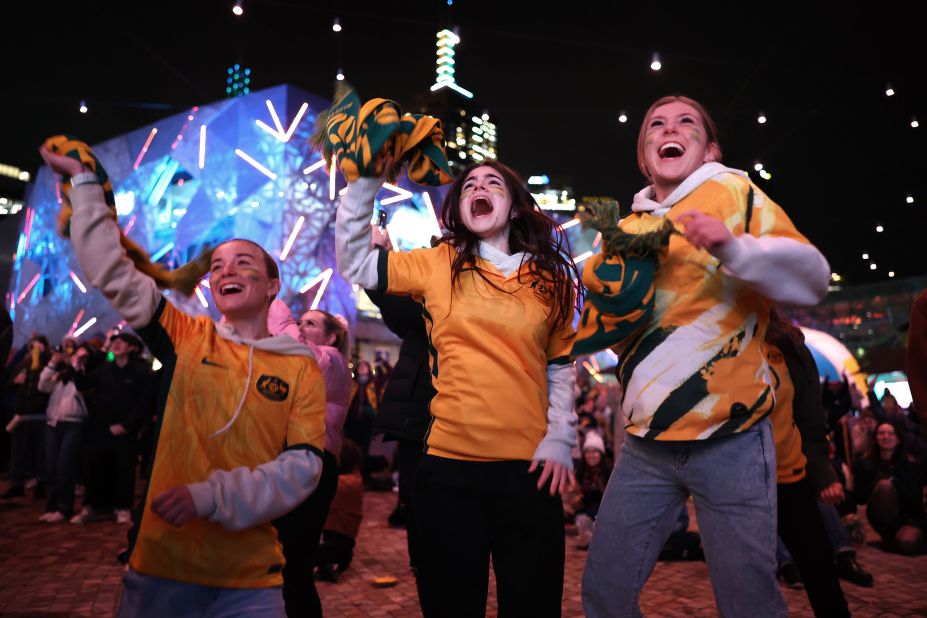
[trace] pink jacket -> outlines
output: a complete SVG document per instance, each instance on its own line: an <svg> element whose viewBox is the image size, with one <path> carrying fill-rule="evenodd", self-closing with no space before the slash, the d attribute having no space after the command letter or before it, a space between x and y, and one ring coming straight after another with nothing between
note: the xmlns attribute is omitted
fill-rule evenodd
<svg viewBox="0 0 927 618"><path fill-rule="evenodd" d="M326 394L326 424L324 444L326 450L339 457L343 439L343 428L351 397L352 376L346 360L337 348L329 346L320 346L304 339L288 306L282 300L273 300L268 315L268 329L271 335L286 335L309 347L313 352L324 379Z"/></svg>

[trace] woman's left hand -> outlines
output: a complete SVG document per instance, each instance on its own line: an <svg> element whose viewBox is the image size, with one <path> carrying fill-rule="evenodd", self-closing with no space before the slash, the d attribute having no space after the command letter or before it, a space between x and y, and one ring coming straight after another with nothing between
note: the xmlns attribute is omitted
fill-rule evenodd
<svg viewBox="0 0 927 618"><path fill-rule="evenodd" d="M683 225L685 238L694 246L699 249L704 249L709 252L725 244L734 237L722 221L697 211L688 211L678 217L677 221Z"/></svg>
<svg viewBox="0 0 927 618"><path fill-rule="evenodd" d="M537 483L537 489L542 491L549 478L550 480L550 495L553 496L558 493L565 496L570 486L576 483L574 472L561 463L550 461L543 461L535 459L532 462L528 472L533 473L539 466L543 464L543 469Z"/></svg>

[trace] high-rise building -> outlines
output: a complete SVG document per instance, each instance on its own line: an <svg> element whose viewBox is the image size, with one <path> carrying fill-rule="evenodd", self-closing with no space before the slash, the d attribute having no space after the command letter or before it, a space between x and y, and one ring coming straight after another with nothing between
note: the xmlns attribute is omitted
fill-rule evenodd
<svg viewBox="0 0 927 618"><path fill-rule="evenodd" d="M488 111L479 108L475 101L475 94L458 84L455 77L456 47L460 42L459 33L443 28L437 35L436 81L427 93L421 94L416 102L419 112L433 115L441 118L444 129L448 156L452 171L456 174L468 165L490 159L496 159L498 155L497 136L497 127L491 120Z"/></svg>

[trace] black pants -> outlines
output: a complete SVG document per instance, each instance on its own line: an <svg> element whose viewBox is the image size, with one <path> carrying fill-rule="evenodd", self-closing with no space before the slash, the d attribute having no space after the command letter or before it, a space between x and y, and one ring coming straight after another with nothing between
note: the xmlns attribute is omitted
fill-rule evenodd
<svg viewBox="0 0 927 618"><path fill-rule="evenodd" d="M809 600L816 617L850 617L848 606L839 583L834 560L834 554L818 508L814 491L809 480L805 478L796 483L778 484L778 521L779 533L801 574Z"/></svg>
<svg viewBox="0 0 927 618"><path fill-rule="evenodd" d="M528 461L473 462L425 455L420 463L415 491L415 509L419 540L419 575L424 603L423 612L426 618L484 617L486 609L490 555L497 582L498 614L500 618L560 616L564 567L564 537L562 504L559 496L551 496L547 487L539 491L536 485L540 471L528 474Z"/></svg>
<svg viewBox="0 0 927 618"><path fill-rule="evenodd" d="M353 549L355 545L355 539L343 534L332 531L323 531L323 538L315 557L315 566L327 566L336 565L341 572L346 570L351 563L353 558Z"/></svg>
<svg viewBox="0 0 927 618"><path fill-rule="evenodd" d="M113 436L107 428L95 428L89 432L89 438L85 446L85 469L86 504L97 510L120 509L131 510L133 505L138 454L137 440L134 435Z"/></svg>
<svg viewBox="0 0 927 618"><path fill-rule="evenodd" d="M292 511L273 522L277 530L286 562L282 573L284 581L283 590L286 611L288 618L321 617L322 612L320 600L314 584L313 569L322 529L337 487L338 465L334 455L325 450L321 477L317 487L309 497Z"/></svg>

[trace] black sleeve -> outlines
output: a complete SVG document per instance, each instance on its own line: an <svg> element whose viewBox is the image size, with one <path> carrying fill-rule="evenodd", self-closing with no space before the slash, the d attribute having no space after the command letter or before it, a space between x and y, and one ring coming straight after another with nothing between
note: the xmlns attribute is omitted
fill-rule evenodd
<svg viewBox="0 0 927 618"><path fill-rule="evenodd" d="M817 370L813 357L805 345L790 342L795 354L785 355L795 390L793 408L793 418L801 436L802 449L807 459L807 471L810 480L817 491L824 489L838 480L829 460L829 447L827 439L827 428L826 417L823 409L821 388ZM790 355L793 361L788 363Z"/></svg>
<svg viewBox="0 0 927 618"><path fill-rule="evenodd" d="M391 295L378 290L364 290L373 303L379 307L384 322L391 332L404 339L410 331L424 330L424 319L422 315L422 305L410 297L406 296Z"/></svg>

